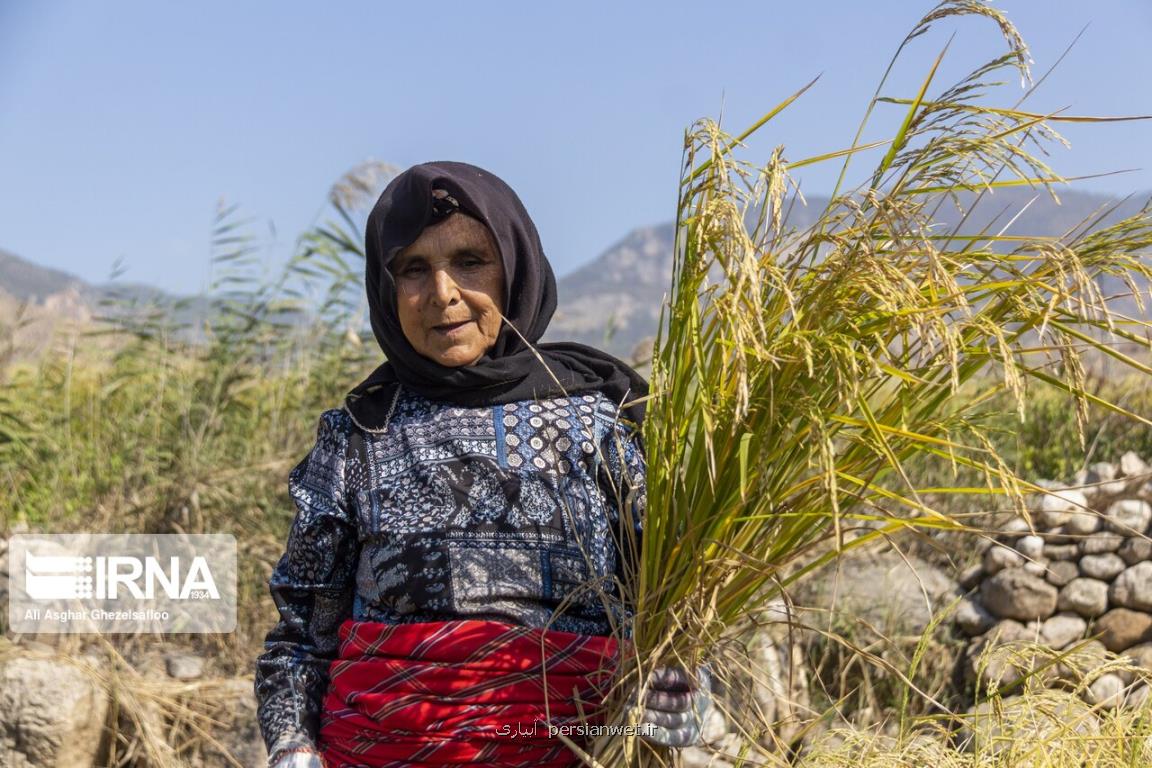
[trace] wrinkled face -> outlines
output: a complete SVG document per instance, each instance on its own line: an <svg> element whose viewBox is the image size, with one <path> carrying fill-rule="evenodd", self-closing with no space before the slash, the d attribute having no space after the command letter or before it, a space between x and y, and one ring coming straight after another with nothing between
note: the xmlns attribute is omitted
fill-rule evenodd
<svg viewBox="0 0 1152 768"><path fill-rule="evenodd" d="M406 339L419 354L447 367L467 366L474 363L495 344L502 324L501 311L504 306L504 271L496 242L487 227L479 221L463 213L454 213L439 223L425 229L417 240L396 255L389 266L397 287L398 316Z"/></svg>

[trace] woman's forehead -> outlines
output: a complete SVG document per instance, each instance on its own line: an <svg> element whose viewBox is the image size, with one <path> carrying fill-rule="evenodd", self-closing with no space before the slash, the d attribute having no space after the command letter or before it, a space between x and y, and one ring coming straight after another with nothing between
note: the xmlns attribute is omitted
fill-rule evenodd
<svg viewBox="0 0 1152 768"><path fill-rule="evenodd" d="M440 254L449 254L463 249L491 251L495 255L498 251L495 241L491 233L483 223L465 214L455 213L438 223L424 229L415 241L397 253L397 259Z"/></svg>

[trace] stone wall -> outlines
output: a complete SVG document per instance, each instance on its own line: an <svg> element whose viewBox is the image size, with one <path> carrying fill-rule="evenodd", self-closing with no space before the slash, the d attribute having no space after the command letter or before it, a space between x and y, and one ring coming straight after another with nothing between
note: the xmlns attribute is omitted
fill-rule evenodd
<svg viewBox="0 0 1152 768"><path fill-rule="evenodd" d="M1108 652L1125 656L1136 666L1152 671L1152 510L1152 470L1138 455L1128 452L1116 463L1099 463L1078 474L1070 484L1036 483L1048 491L1030 500L1031 521L1016 517L983 551L981 563L962 576L960 584L971 592L959 604L955 620L962 631L971 638L965 657L965 673L970 682L978 678L985 688L1017 682L1029 672L1037 672L1046 685L1068 685L1076 670L1070 659L1078 659L1083 673L1104 662ZM1089 676L1081 694L1089 703L1106 708L1143 701L1149 690L1135 675L1120 671ZM1052 649L1049 655L996 654L1018 641Z"/></svg>

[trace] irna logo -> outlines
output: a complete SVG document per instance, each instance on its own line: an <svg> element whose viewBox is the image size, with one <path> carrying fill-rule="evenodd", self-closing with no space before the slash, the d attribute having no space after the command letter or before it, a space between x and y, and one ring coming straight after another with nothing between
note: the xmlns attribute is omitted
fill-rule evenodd
<svg viewBox="0 0 1152 768"><path fill-rule="evenodd" d="M137 599L154 599L160 595L173 599L219 599L220 595L205 556L160 558L155 556L39 556L28 550L25 556L26 591L30 598L41 600L80 599L116 599L120 597L131 597Z"/></svg>

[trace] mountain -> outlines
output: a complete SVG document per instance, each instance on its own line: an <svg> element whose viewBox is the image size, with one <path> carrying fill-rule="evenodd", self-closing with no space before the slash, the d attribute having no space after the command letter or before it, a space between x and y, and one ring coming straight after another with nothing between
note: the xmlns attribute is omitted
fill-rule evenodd
<svg viewBox="0 0 1152 768"><path fill-rule="evenodd" d="M17 299L26 299L33 303L38 303L47 296L65 291L69 288L78 288L86 287L84 281L70 274L50 268L40 266L0 249L0 286L8 295Z"/></svg>
<svg viewBox="0 0 1152 768"><path fill-rule="evenodd" d="M199 332L194 321L207 316L211 306L208 298L176 296L146 284L117 282L93 285L70 273L36 264L9 252L0 250L0 360L33 358L65 328L77 330L102 317L119 317L134 312L136 307L154 307L163 311L172 324L189 324L184 337L195 338ZM90 339L85 343L112 346L111 339Z"/></svg>
<svg viewBox="0 0 1152 768"><path fill-rule="evenodd" d="M558 308L542 341L575 341L595 346L627 359L641 340L656 333L662 301L672 279L674 224L668 223L634 230L593 261L557 280Z"/></svg>

